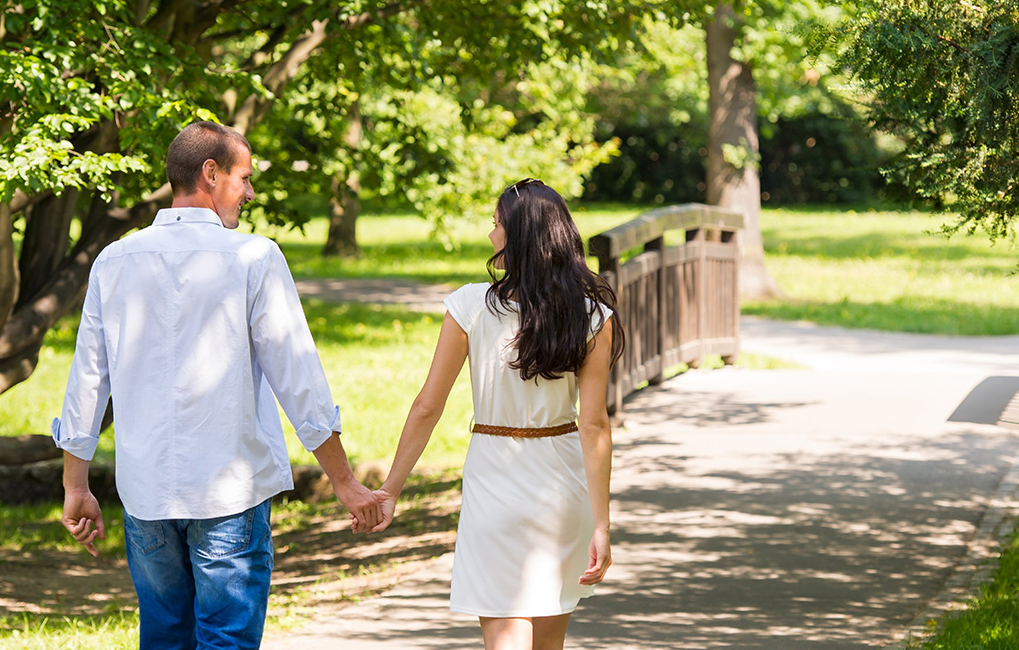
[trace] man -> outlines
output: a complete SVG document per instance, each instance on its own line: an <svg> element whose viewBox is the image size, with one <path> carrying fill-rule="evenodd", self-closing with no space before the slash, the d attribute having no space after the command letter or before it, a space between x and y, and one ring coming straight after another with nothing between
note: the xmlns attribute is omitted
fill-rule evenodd
<svg viewBox="0 0 1019 650"><path fill-rule="evenodd" d="M142 649L211 647L258 648L262 636L273 559L269 517L271 497L294 486L276 403L277 398L303 445L317 456L341 502L351 511L355 533L367 530L382 520L376 498L353 478L340 438L339 408L334 405L290 272L278 247L266 238L234 232L242 206L253 198L251 148L238 132L207 121L185 127L169 147L166 163L174 198L171 208L160 210L151 226L110 245L97 258L91 271L61 418L53 422L53 438L65 452L63 522L74 538L96 556L95 540L105 538L100 507L88 488L87 469L97 445L102 417L111 393L115 396L117 489L125 507L125 533L130 571L138 594Z"/></svg>

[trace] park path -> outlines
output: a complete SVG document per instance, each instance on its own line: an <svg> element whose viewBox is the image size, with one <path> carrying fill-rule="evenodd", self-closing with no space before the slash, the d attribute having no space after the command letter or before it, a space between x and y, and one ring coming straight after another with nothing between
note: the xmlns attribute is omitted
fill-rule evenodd
<svg viewBox="0 0 1019 650"><path fill-rule="evenodd" d="M692 371L636 394L625 406L625 426L615 432L613 525L614 563L607 582L573 616L566 648L599 650L724 648L790 650L837 650L896 647L930 616L963 599L988 570L999 537L1010 529L1019 508L1019 438L1015 429L997 423L1019 385L1019 337L969 338L893 334L744 319L741 325L743 350L795 361L804 369ZM384 595L317 615L302 628L266 637L265 650L481 648L476 619L447 612L446 603L451 556L445 554Z"/></svg>

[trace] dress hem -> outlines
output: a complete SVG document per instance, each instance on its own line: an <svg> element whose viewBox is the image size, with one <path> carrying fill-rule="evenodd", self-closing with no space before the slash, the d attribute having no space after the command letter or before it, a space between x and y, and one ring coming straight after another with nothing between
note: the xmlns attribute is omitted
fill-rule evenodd
<svg viewBox="0 0 1019 650"><path fill-rule="evenodd" d="M451 604L449 608L451 612L471 615L490 618L508 618L531 617L547 617L556 616L573 613L579 604L579 600L589 597L589 594L581 597L572 607L564 607L554 611L543 611L536 613L532 610L520 610L509 612L499 612L485 611L456 606Z"/></svg>
<svg viewBox="0 0 1019 650"><path fill-rule="evenodd" d="M496 613L450 607L450 612L489 618L513 618L536 617L546 617L557 616L565 614L571 614L576 608L562 610L555 612L532 613L522 612L516 612L506 613L502 612Z"/></svg>

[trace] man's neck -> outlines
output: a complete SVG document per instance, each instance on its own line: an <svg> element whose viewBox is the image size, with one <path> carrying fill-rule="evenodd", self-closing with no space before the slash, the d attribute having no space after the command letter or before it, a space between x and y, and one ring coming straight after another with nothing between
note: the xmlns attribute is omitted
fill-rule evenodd
<svg viewBox="0 0 1019 650"><path fill-rule="evenodd" d="M214 204L211 196L200 193L184 196L174 196L171 208L206 208L214 211Z"/></svg>

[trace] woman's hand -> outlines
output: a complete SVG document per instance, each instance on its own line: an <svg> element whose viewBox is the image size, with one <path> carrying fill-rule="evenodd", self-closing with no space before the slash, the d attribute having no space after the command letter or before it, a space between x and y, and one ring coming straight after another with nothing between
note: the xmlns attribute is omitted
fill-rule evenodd
<svg viewBox="0 0 1019 650"><path fill-rule="evenodd" d="M380 532L386 529L394 519L396 502L398 498L399 494L391 494L388 489L384 486L374 492L374 493L381 507L382 518L379 524L372 528L370 532Z"/></svg>
<svg viewBox="0 0 1019 650"><path fill-rule="evenodd" d="M596 528L591 539L589 549L590 562L589 567L579 579L579 585L593 585L603 581L605 574L612 563L609 532L607 528Z"/></svg>

